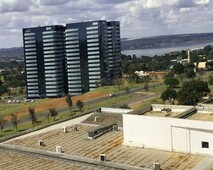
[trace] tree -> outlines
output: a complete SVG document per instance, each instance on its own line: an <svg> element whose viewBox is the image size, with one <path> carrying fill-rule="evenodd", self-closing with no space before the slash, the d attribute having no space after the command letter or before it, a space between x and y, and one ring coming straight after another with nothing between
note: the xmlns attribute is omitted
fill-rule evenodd
<svg viewBox="0 0 213 170"><path fill-rule="evenodd" d="M208 87L208 83L203 81L197 80L192 80L192 81L184 83L182 87L178 93L178 98L179 104L188 105L196 105L201 98L211 91L210 90Z"/></svg>
<svg viewBox="0 0 213 170"><path fill-rule="evenodd" d="M147 92L149 88L149 86L147 80L144 85L144 88Z"/></svg>
<svg viewBox="0 0 213 170"><path fill-rule="evenodd" d="M171 88L177 87L179 84L179 83L178 79L171 77L166 77L164 81L165 85L169 86Z"/></svg>
<svg viewBox="0 0 213 170"><path fill-rule="evenodd" d="M185 70L187 79L188 78L194 78L196 74L195 75L194 68L195 70L195 65L193 63L189 63L188 65L187 63Z"/></svg>
<svg viewBox="0 0 213 170"><path fill-rule="evenodd" d="M213 85L213 76L210 76L208 81L209 85Z"/></svg>
<svg viewBox="0 0 213 170"><path fill-rule="evenodd" d="M174 78L174 73L172 72L170 72L164 77L169 78L167 77Z"/></svg>
<svg viewBox="0 0 213 170"><path fill-rule="evenodd" d="M182 64L178 63L176 63L173 67L173 69L172 69L175 74L183 74L185 70L185 68Z"/></svg>
<svg viewBox="0 0 213 170"><path fill-rule="evenodd" d="M79 109L81 113L84 106L84 103L80 100L79 99L76 103L76 104Z"/></svg>
<svg viewBox="0 0 213 170"><path fill-rule="evenodd" d="M137 74L134 73L130 75L130 80L131 80L136 83L139 83L140 78L139 77Z"/></svg>
<svg viewBox="0 0 213 170"><path fill-rule="evenodd" d="M71 96L68 94L65 99L66 102L69 108L69 112L71 112L72 102Z"/></svg>
<svg viewBox="0 0 213 170"><path fill-rule="evenodd" d="M190 69L188 71L187 69L186 76L188 78L195 78L195 74L196 75L194 71L195 70Z"/></svg>
<svg viewBox="0 0 213 170"><path fill-rule="evenodd" d="M213 61L208 62L206 64L206 68L209 70L213 70Z"/></svg>
<svg viewBox="0 0 213 170"><path fill-rule="evenodd" d="M166 89L166 90L162 92L161 97L162 101L166 102L164 101L168 100L171 104L172 102L172 101L177 99L177 95L178 96L176 91L174 89L170 88Z"/></svg>
<svg viewBox="0 0 213 170"><path fill-rule="evenodd" d="M2 132L5 126L7 121L2 118L0 118L0 128L1 132Z"/></svg>
<svg viewBox="0 0 213 170"><path fill-rule="evenodd" d="M49 108L49 110L50 114L53 119L54 121L55 119L58 114L57 110L54 108Z"/></svg>
<svg viewBox="0 0 213 170"><path fill-rule="evenodd" d="M130 89L127 85L127 87L125 87L126 94L128 95L130 93Z"/></svg>
<svg viewBox="0 0 213 170"><path fill-rule="evenodd" d="M36 114L35 113L35 109L30 107L29 106L28 110L32 124L34 127L37 122Z"/></svg>
<svg viewBox="0 0 213 170"><path fill-rule="evenodd" d="M12 123L16 130L17 132L18 126L18 121L17 112L16 114L12 114L10 115Z"/></svg>

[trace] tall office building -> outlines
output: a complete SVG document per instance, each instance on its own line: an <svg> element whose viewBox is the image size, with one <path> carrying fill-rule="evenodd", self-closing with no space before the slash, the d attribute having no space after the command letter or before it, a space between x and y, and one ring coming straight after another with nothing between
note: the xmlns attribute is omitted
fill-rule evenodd
<svg viewBox="0 0 213 170"><path fill-rule="evenodd" d="M65 42L64 32L65 28L62 26L46 26L48 27L43 27L29 28L23 29L23 38L24 46L25 62L26 74L27 96L28 98L53 97L57 97L62 96L65 91L65 79L64 81L65 73L65 57L66 57L64 44Z"/></svg>
<svg viewBox="0 0 213 170"><path fill-rule="evenodd" d="M78 95L98 87L97 86L103 78L110 83L113 79L120 78L121 74L120 61L120 29L119 22L114 21L110 22L100 20L98 21L92 21L67 24L66 27L60 26L52 26L32 28L23 29L25 56L27 83L27 93L28 98L49 97L59 97L66 93L73 95Z"/></svg>
<svg viewBox="0 0 213 170"><path fill-rule="evenodd" d="M92 89L96 88L98 82L103 78L108 78L107 57L107 21L92 21L90 22L74 23L66 25L66 48L67 58L68 90L71 95L81 94L86 91L92 90Z"/></svg>
<svg viewBox="0 0 213 170"><path fill-rule="evenodd" d="M107 36L108 54L108 60L109 70L110 78L111 80L116 79L121 77L121 55L120 38L120 23L117 21L110 21L112 22L107 22Z"/></svg>

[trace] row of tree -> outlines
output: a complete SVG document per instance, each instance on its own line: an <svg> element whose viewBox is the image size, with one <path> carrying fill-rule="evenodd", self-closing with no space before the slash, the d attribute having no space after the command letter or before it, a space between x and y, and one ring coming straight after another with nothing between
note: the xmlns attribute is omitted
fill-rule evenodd
<svg viewBox="0 0 213 170"><path fill-rule="evenodd" d="M33 127L38 123L35 109L31 107L29 107L28 110L29 115L29 119L30 119L33 126ZM55 121L58 115L58 111L54 108L49 108L49 112L46 117L49 123L49 119L51 118ZM11 114L10 116L11 122L15 128L17 132L19 122L17 114ZM65 99L66 102L68 107L69 107L69 112L71 113L71 109L73 104L72 105L72 100L70 95L67 95ZM76 103L76 105L81 113L83 110L84 104L81 100L78 100ZM1 118L0 119L0 128L1 132L2 132L7 122L5 119ZM73 115L74 113L70 114Z"/></svg>

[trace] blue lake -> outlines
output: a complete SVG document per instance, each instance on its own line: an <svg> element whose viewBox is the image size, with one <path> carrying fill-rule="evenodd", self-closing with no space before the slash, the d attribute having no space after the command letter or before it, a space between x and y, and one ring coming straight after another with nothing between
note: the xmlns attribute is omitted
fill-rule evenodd
<svg viewBox="0 0 213 170"><path fill-rule="evenodd" d="M209 43L198 44L194 45L184 46L173 47L165 48L157 48L147 49L131 50L127 50L121 51L121 53L127 55L131 55L135 54L138 58L139 57L143 55L143 56L147 56L164 55L166 53L177 51L193 49L200 48L204 47L208 45L213 45L213 42L209 42Z"/></svg>

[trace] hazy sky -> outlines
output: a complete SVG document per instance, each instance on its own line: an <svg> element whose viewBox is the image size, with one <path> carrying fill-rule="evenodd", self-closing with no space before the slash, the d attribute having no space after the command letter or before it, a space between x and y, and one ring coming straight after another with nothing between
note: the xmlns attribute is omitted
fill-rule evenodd
<svg viewBox="0 0 213 170"><path fill-rule="evenodd" d="M22 46L22 28L57 24L64 24L73 22L77 22L85 20L98 20L102 19L111 20L117 20L121 22L121 37L126 37L130 38L170 34L206 32L213 32L213 0L0 0L0 48L4 48L18 46Z"/></svg>

